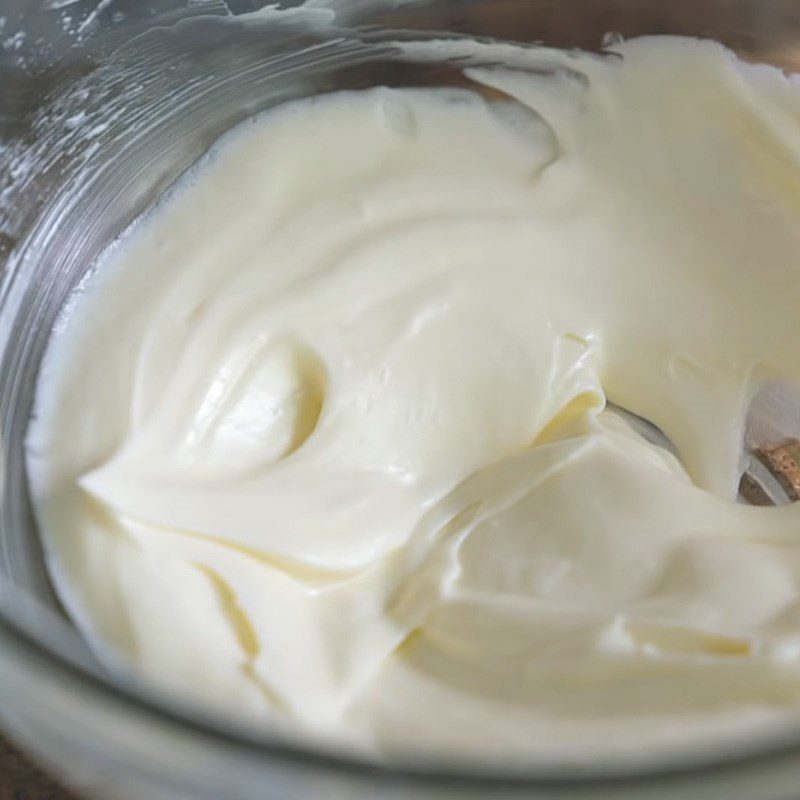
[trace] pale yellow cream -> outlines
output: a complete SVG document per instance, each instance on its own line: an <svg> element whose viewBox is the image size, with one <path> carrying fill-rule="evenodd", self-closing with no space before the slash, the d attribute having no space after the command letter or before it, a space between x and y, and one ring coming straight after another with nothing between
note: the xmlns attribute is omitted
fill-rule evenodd
<svg viewBox="0 0 800 800"><path fill-rule="evenodd" d="M800 709L800 507L752 508L735 502L748 402L764 380L800 377L800 88L775 70L745 66L717 44L657 37L627 42L605 57L486 46L487 59L512 65L470 68L464 89L386 89L334 94L285 105L239 126L107 254L62 318L43 368L28 448L33 500L57 583L71 611L99 652L147 677L259 723L283 725L386 753L418 749L498 760L655 747L742 729ZM604 405L607 398L660 426L680 456L652 444Z"/></svg>

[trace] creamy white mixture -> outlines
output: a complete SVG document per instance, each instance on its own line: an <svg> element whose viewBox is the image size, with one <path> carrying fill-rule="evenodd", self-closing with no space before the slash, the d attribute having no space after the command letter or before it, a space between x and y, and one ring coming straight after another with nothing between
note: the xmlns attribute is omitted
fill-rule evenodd
<svg viewBox="0 0 800 800"><path fill-rule="evenodd" d="M387 753L415 749L503 759L640 748L742 729L800 706L800 507L756 508L735 503L746 413L752 395L767 378L800 379L800 88L775 70L744 65L713 43L657 37L627 42L606 58L534 49L516 53L516 68L471 68L463 89L387 89L335 94L285 105L237 127L163 202L111 250L67 310L48 351L29 440L33 500L57 583L72 613L101 652L164 684L266 725L277 721ZM681 458L649 442L605 406L607 399L653 422L667 434Z"/></svg>

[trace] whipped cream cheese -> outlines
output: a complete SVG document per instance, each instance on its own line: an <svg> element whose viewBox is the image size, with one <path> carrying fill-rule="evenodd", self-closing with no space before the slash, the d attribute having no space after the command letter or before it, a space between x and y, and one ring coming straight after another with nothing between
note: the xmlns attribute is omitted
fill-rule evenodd
<svg viewBox="0 0 800 800"><path fill-rule="evenodd" d="M266 725L279 724L387 753L411 750L501 759L645 748L738 730L800 709L800 507L751 508L736 502L747 408L765 381L800 379L800 89L777 70L745 65L716 43L651 37L620 44L606 57L516 48L513 65L467 68L463 88L376 88L291 102L239 125L108 252L64 312L43 365L28 446L33 502L58 587L76 620L102 654L163 685ZM679 455L653 444L605 405L610 400L661 427Z"/></svg>

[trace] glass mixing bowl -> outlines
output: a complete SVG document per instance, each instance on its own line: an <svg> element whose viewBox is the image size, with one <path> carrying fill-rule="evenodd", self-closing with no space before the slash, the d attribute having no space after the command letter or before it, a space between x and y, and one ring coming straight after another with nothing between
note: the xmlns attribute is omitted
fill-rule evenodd
<svg viewBox="0 0 800 800"><path fill-rule="evenodd" d="M729 800L787 800L800 795L800 728L720 751L673 754L657 760L537 768L536 773L475 771L460 765L416 761L377 764L277 737L258 735L103 670L66 617L51 589L28 505L22 446L38 365L53 322L66 296L90 269L98 254L224 131L247 116L289 98L341 88L454 83L460 79L457 64L419 63L400 58L392 40L461 34L500 37L528 43L599 49L606 35L679 34L717 38L748 59L800 69L800 6L793 0L463 0L422 2L319 0L298 11L298 0L269 11L260 0L0 0L0 359L0 721L6 730L81 791L105 800L187 798L266 800L380 798L725 798Z"/></svg>

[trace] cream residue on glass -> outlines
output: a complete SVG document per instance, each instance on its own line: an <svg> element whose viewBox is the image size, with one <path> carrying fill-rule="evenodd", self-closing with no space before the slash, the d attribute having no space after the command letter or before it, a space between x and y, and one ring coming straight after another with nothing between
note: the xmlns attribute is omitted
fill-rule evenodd
<svg viewBox="0 0 800 800"><path fill-rule="evenodd" d="M800 719L800 507L754 508L735 503L747 409L754 392L768 379L800 379L800 89L776 70L744 65L717 44L672 38L627 41L605 57L529 49L517 58L548 69L485 67L466 70L476 89L373 89L295 101L240 124L107 254L61 318L42 369L28 447L33 503L59 591L86 635L107 658L128 663L142 676L258 722L283 724L389 754L411 749L479 757L531 759L658 746L740 729L792 712ZM680 457L649 442L605 406L608 400L650 420L667 434Z"/></svg>

